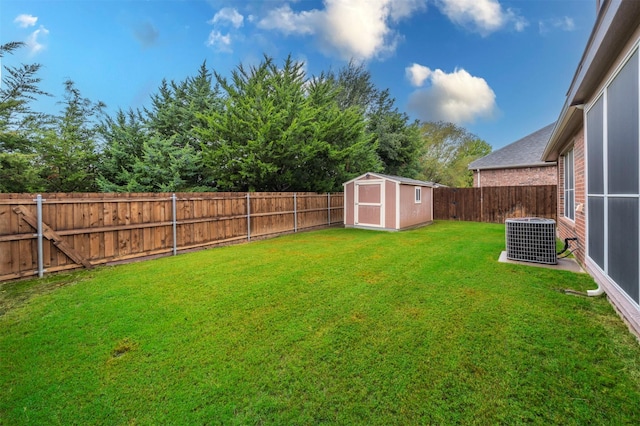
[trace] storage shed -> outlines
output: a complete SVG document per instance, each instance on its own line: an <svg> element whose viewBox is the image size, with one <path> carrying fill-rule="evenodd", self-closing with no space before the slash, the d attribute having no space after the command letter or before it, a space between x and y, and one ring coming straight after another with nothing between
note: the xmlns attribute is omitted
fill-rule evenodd
<svg viewBox="0 0 640 426"><path fill-rule="evenodd" d="M344 188L344 223L346 227L352 227L387 230L399 230L427 224L433 221L433 188L438 186L434 183L376 173L366 173L343 184Z"/></svg>

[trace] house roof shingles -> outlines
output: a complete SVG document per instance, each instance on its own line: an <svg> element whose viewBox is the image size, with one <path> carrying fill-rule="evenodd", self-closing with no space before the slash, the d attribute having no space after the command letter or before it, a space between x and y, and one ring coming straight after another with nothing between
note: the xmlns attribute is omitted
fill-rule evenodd
<svg viewBox="0 0 640 426"><path fill-rule="evenodd" d="M555 163L542 161L542 155L554 129L556 123L552 123L541 129L483 157L470 163L468 167L470 170L501 169L527 167L538 167L555 165Z"/></svg>

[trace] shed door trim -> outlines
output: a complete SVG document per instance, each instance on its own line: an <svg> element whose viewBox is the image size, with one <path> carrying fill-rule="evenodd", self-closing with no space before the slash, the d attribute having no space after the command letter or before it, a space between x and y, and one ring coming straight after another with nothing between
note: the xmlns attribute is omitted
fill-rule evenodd
<svg viewBox="0 0 640 426"><path fill-rule="evenodd" d="M365 225L367 226L384 228L385 220L384 206L385 200L385 181L382 179L375 179L377 180L355 181L354 184L354 225ZM380 203L359 202L359 185L378 185L380 189ZM379 222L378 224L364 223L359 223L359 206L369 206L378 207L380 211Z"/></svg>
<svg viewBox="0 0 640 426"><path fill-rule="evenodd" d="M396 195L395 204L396 202L395 210L396 220L395 227L396 229L400 229L400 189L401 187L399 182L396 182L395 187Z"/></svg>

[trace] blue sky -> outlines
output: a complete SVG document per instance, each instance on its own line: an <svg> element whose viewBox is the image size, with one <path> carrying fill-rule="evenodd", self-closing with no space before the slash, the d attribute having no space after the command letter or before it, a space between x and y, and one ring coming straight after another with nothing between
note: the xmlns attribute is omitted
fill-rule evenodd
<svg viewBox="0 0 640 426"><path fill-rule="evenodd" d="M0 7L0 42L25 41L28 47L3 59L3 65L41 62L42 87L57 98L41 100L33 107L48 112L56 112L65 80L72 79L85 97L106 102L109 112L148 105L150 95L156 91L163 78L179 80L195 74L203 61L224 76L239 64L257 64L265 53L281 62L287 55L304 62L308 76L344 66L351 58L365 63L379 89L389 88L398 108L416 119L453 121L484 139L497 149L555 121L595 20L595 0L269 0L262 1L196 0L50 0L46 1L2 0Z"/></svg>

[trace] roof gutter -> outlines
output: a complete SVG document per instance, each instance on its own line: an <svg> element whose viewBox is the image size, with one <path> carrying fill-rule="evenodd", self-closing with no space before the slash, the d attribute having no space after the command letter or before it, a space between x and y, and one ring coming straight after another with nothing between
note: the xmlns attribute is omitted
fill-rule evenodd
<svg viewBox="0 0 640 426"><path fill-rule="evenodd" d="M568 105L565 103L561 113L560 118L557 122L547 145L542 156L542 160L548 162L549 166L555 164L560 154L561 147L565 144L566 140L572 136L581 126L583 121L583 112L584 104Z"/></svg>
<svg viewBox="0 0 640 426"><path fill-rule="evenodd" d="M519 164L514 164L503 166L469 166L468 169L473 171L486 170L500 170L518 168L525 168L542 167L555 166L556 164L552 162L537 162L539 163Z"/></svg>

